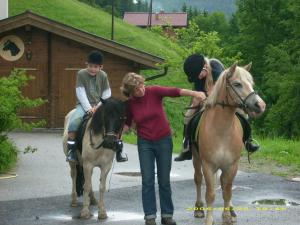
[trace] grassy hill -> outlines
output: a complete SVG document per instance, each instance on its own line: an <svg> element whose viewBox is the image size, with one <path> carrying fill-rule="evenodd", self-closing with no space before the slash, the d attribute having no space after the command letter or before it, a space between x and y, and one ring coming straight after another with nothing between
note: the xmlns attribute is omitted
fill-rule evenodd
<svg viewBox="0 0 300 225"><path fill-rule="evenodd" d="M20 0L9 0L9 12L10 16L19 14L29 9L34 12L52 19L85 31L110 39L111 31L111 16L102 10L88 5L75 0ZM163 57L177 57L177 53L168 47L167 41L159 36L151 32L125 23L120 19L116 18L115 27L115 40L123 44Z"/></svg>

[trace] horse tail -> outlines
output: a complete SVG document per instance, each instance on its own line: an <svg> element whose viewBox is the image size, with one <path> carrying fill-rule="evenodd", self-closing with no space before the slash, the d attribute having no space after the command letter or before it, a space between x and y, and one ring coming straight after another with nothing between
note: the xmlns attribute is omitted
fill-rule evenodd
<svg viewBox="0 0 300 225"><path fill-rule="evenodd" d="M83 195L83 191L84 187L83 189L85 179L84 176L83 170L83 166L79 165L76 165L77 174L76 179L76 188L77 196L79 197Z"/></svg>

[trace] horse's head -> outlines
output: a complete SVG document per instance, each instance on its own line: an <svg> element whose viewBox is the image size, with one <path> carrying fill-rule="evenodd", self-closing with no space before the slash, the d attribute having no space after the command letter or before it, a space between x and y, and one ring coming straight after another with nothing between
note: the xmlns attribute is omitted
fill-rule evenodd
<svg viewBox="0 0 300 225"><path fill-rule="evenodd" d="M20 50L17 45L13 42L9 40L7 40L4 44L3 50L6 51L11 51L11 55L14 56L16 56L20 51Z"/></svg>
<svg viewBox="0 0 300 225"><path fill-rule="evenodd" d="M254 91L253 86L254 82L251 74L249 73L252 63L250 63L243 67L238 67L236 63L224 72L226 83L227 100L229 104L236 105L241 108L251 117L256 117L262 114L265 110L266 104L258 94Z"/></svg>
<svg viewBox="0 0 300 225"><path fill-rule="evenodd" d="M13 43L9 40L7 40L4 44L3 50L5 51L9 50L12 44Z"/></svg>
<svg viewBox="0 0 300 225"><path fill-rule="evenodd" d="M112 98L110 98L106 100L101 99L102 103L102 106L98 108L94 115L93 116L91 124L91 127L95 134L100 133L102 133L104 138L103 146L109 148L114 149L116 146L116 142L119 137L122 128L125 120L125 103L119 100Z"/></svg>

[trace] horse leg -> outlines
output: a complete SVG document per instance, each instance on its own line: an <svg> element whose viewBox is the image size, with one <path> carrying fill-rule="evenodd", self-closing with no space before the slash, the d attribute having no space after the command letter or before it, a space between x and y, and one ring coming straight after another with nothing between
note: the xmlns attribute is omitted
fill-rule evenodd
<svg viewBox="0 0 300 225"><path fill-rule="evenodd" d="M80 217L85 219L90 218L92 214L91 214L89 209L90 201L90 193L92 188L91 184L91 180L93 167L89 165L85 165L84 163L83 167L85 180L84 186L83 201L83 208L82 208Z"/></svg>
<svg viewBox="0 0 300 225"><path fill-rule="evenodd" d="M99 208L98 214L98 218L101 219L106 219L107 217L107 215L104 203L104 193L106 190L106 179L111 167L112 166L108 166L101 168L100 183L99 192L100 198L99 196L98 210Z"/></svg>
<svg viewBox="0 0 300 225"><path fill-rule="evenodd" d="M226 170L224 170L223 169L220 181L221 179L222 192L224 203L224 210L222 216L224 225L231 224L234 222L236 222L236 214L234 210L233 206L231 202L232 194L232 184L237 172L238 167L238 163L236 163Z"/></svg>
<svg viewBox="0 0 300 225"><path fill-rule="evenodd" d="M207 163L208 162L203 161L202 164L203 162L202 169L203 167L203 172L206 184L206 193L205 197L207 205L207 214L205 222L205 225L212 225L214 221L213 220L213 205L215 198L215 192L214 187L215 175L214 177L215 172L212 167L212 166Z"/></svg>
<svg viewBox="0 0 300 225"><path fill-rule="evenodd" d="M96 199L93 191L93 187L92 189L91 187L90 196L91 205L97 205L98 203L97 199Z"/></svg>
<svg viewBox="0 0 300 225"><path fill-rule="evenodd" d="M70 167L70 173L72 180L72 185L71 202L71 207L77 207L77 200L76 183L76 179L77 175L76 164L74 163L69 163Z"/></svg>
<svg viewBox="0 0 300 225"><path fill-rule="evenodd" d="M91 190L89 194L90 200L90 204L93 205L97 205L98 202L97 201L94 195L94 193L91 187Z"/></svg>
<svg viewBox="0 0 300 225"><path fill-rule="evenodd" d="M198 155L198 157L193 157L194 173L194 181L196 186L196 190L197 196L195 204L194 217L199 218L204 218L205 214L203 208L203 203L201 195L201 186L203 175L201 169L201 160Z"/></svg>

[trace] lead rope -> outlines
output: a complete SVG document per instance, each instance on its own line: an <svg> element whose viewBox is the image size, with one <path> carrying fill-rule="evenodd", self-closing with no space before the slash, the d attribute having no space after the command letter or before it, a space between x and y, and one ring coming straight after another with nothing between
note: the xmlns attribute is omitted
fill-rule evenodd
<svg viewBox="0 0 300 225"><path fill-rule="evenodd" d="M114 168L115 160L115 156L113 162L113 163L110 176L109 180L108 189L108 193L110 191L111 181Z"/></svg>

